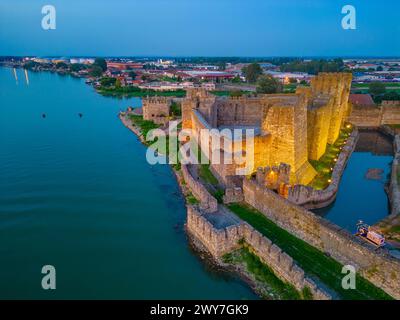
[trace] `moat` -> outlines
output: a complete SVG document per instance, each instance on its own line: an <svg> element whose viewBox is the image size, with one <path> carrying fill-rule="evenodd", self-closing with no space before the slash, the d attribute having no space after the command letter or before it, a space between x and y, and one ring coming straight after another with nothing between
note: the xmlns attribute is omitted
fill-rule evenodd
<svg viewBox="0 0 400 320"><path fill-rule="evenodd" d="M342 177L336 199L332 204L327 207L313 211L323 216L327 219L344 228L351 232L355 232L357 221L362 220L371 225L386 217L389 213L389 203L388 196L385 190L385 184L389 181L389 177L391 170L391 163L393 159L393 153L392 140L384 134L377 131L366 131L360 130L359 137L356 147L347 164L347 166Z"/></svg>
<svg viewBox="0 0 400 320"><path fill-rule="evenodd" d="M117 116L118 112L128 106L140 106L140 99L118 99L101 97L81 80L49 73L30 73L29 86L24 80L22 72L18 83L13 77L12 70L0 68L0 138L0 221L2 244L0 263L4 269L12 271L0 275L0 286L7 289L5 298L160 298L182 299L187 298L248 299L257 298L248 286L236 277L217 271L190 249L183 227L186 219L185 203L170 166L150 166L145 159L146 149L134 135L122 125ZM392 159L391 140L376 132L361 132L355 152L351 156L341 182L336 201L330 206L317 212L351 232L359 218L372 225L388 214L388 200L384 188ZM40 289L41 266L52 263L57 269L58 290L50 293Z"/></svg>
<svg viewBox="0 0 400 320"><path fill-rule="evenodd" d="M1 298L76 299L90 298L157 299L253 299L257 297L246 284L234 277L215 271L207 265L190 249L183 227L186 217L184 201L170 166L151 166L146 161L145 148L132 133L123 126L117 116L119 110L125 109L128 105L140 106L140 99L121 100L102 97L80 79L48 73L29 73L29 87L25 82L22 71L18 70L19 82L15 81L12 69L0 68L0 237L1 243L0 256L1 272L0 276ZM41 289L41 267L47 264L54 265L57 271L57 290L50 292Z"/></svg>

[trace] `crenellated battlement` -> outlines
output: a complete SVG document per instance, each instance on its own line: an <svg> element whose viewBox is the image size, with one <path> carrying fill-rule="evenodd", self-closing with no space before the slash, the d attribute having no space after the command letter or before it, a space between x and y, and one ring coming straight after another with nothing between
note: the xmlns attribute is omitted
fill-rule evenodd
<svg viewBox="0 0 400 320"><path fill-rule="evenodd" d="M296 93L290 94L266 94L246 95L235 97L215 97L202 88L195 88L187 90L187 96L182 103L182 112L183 128L198 130L197 126L201 123L203 127L218 128L253 128L258 134L255 140L255 158L253 170L260 166L271 166L281 163L286 163L291 166L290 184L307 184L315 177L316 172L308 160L317 160L324 154L327 144L332 144L336 140L349 112L349 105L348 101L352 77L351 73L321 73L312 79L310 87L298 87ZM222 179L221 183L226 184L227 179L226 172L232 172L222 165L218 166L211 166ZM201 114L202 122L196 119Z"/></svg>

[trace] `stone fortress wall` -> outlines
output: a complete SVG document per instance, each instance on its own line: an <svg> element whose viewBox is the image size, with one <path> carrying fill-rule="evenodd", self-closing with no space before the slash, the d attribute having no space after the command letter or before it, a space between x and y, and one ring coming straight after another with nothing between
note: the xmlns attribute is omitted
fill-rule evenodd
<svg viewBox="0 0 400 320"><path fill-rule="evenodd" d="M243 222L220 229L215 228L207 219L196 206L187 206L187 229L189 233L202 243L205 248L209 251L214 258L219 259L225 254L230 252L240 247L240 241L243 240L250 246L252 251L259 257L261 261L269 266L280 279L293 285L296 289L300 291L307 287L311 290L314 299L321 300L325 300L332 299L331 295L322 288L317 285L313 280L305 276L304 272L299 266L294 263L293 259L267 238L253 228L248 224Z"/></svg>
<svg viewBox="0 0 400 320"><path fill-rule="evenodd" d="M183 119L183 128L195 130L228 127L251 126L260 130L260 139L256 145L256 166L264 168L257 171L255 178L241 180L243 188L227 183L235 174L236 165L210 166L213 172L219 180L225 182L226 192L224 198L225 203L244 201L258 210L278 225L342 263L354 265L360 274L395 298L400 299L400 261L392 257L383 249L378 249L336 225L305 209L318 207L321 203L325 205L334 200L340 179L347 162L357 143L358 131L354 130L339 157L334 169L330 186L323 191L309 190L303 185L291 187L283 193L286 199L268 188L268 183L276 184L272 189L278 189L278 185L294 185L293 181L302 182L295 177L302 165L300 159L316 159L325 152L327 143L332 143L336 140L345 121L359 125L355 120L366 123L374 123L372 117L377 113L375 109L365 117L350 108L347 102L351 83L351 75L343 74L321 74L313 80L311 87L299 88L295 95L262 95L233 98L222 98L212 97L205 92L194 90L182 101ZM220 256L238 247L238 240L243 239L251 245L255 253L266 263L281 277L300 287L288 274L282 275L271 257L272 244L268 245L268 239L252 241L253 228L243 223L218 230L208 221L200 209L191 206L188 210L188 230L205 245L214 256ZM390 121L400 123L400 116L395 103L385 104L378 109L386 115L380 117L379 124ZM284 153L285 161L277 161L280 151ZM294 174L291 168L294 163L296 169ZM278 176L269 180L270 174ZM286 257L282 257L278 261L286 261ZM222 150L211 150L211 154ZM302 150L295 149L303 146Z"/></svg>
<svg viewBox="0 0 400 320"><path fill-rule="evenodd" d="M241 240L245 240L252 250L263 262L269 266L280 279L293 285L300 291L305 287L310 288L313 295L314 299L331 299L331 295L321 288L312 280L306 276L303 270L294 263L292 258L284 252L267 238L261 234L248 224L242 221L224 228L216 228L205 216L208 214L215 214L218 210L218 205L216 199L210 195L204 186L193 177L187 165L182 165L182 171L184 180L193 193L200 202L200 204L195 206L191 205L187 205L187 221L186 225L188 232L198 240L210 253L215 259L219 259L225 254L239 248ZM242 192L239 193L243 196Z"/></svg>
<svg viewBox="0 0 400 320"><path fill-rule="evenodd" d="M142 99L143 119L145 120L152 121L157 124L164 125L169 121L170 107L172 102L172 98L162 97L148 97Z"/></svg>
<svg viewBox="0 0 400 320"><path fill-rule="evenodd" d="M351 112L348 118L348 121L361 128L364 127L378 127L383 125L398 124L400 123L400 101L382 101L382 104L379 106L351 106Z"/></svg>
<svg viewBox="0 0 400 320"><path fill-rule="evenodd" d="M203 184L196 180L194 178L191 174L187 165L182 165L181 168L184 180L188 186L191 190L193 194L200 202L200 206L204 211L209 212L216 212L218 209L218 203L215 197L210 194Z"/></svg>
<svg viewBox="0 0 400 320"><path fill-rule="evenodd" d="M354 150L357 144L358 138L358 130L354 129L347 140L346 144L343 148L338 157L332 172L331 181L328 187L322 190L317 190L312 187L299 184L289 187L287 197L289 201L302 206L307 209L315 209L325 207L332 203L336 199L336 195L339 188L340 181L348 161Z"/></svg>
<svg viewBox="0 0 400 320"><path fill-rule="evenodd" d="M392 163L391 176L389 188L389 195L391 207L391 213L389 219L400 214L400 189L398 176L400 169L400 135L396 135L393 142L394 148L394 158Z"/></svg>
<svg viewBox="0 0 400 320"><path fill-rule="evenodd" d="M310 87L300 87L295 94L263 94L230 98L213 96L204 90L198 89L188 90L187 97L182 102L182 110L183 128L198 131L203 128L242 128L253 128L256 132L254 139L254 162L252 170L258 167L273 166L282 162L291 166L290 179L291 184L307 184L315 177L316 172L310 164L308 159L316 159L325 152L327 143L333 143L338 136L345 119L348 115L348 99L351 82L351 74L343 73L321 73L314 78ZM229 176L236 176L235 169L241 165L233 163L233 165L210 165L213 171L222 184L229 187ZM214 152L220 153L225 150L210 150L210 155ZM245 142L241 150L245 151Z"/></svg>
<svg viewBox="0 0 400 320"><path fill-rule="evenodd" d="M309 243L344 264L354 265L361 274L375 285L394 297L400 300L400 261L392 257L382 249L376 250L376 248L363 240L353 235L336 225L293 203L285 199L263 185L260 185L254 178L250 179L245 178L243 181L243 191L245 202L251 205L277 224L299 238Z"/></svg>

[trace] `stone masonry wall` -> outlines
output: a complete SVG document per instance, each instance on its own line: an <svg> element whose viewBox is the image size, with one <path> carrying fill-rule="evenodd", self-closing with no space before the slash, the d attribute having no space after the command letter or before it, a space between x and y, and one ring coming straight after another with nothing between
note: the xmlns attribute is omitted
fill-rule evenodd
<svg viewBox="0 0 400 320"><path fill-rule="evenodd" d="M171 102L172 100L168 98L164 97L149 97L142 99L143 107L142 106L143 112L143 119L151 121L158 124L164 124L168 122Z"/></svg>
<svg viewBox="0 0 400 320"><path fill-rule="evenodd" d="M391 124L400 124L400 101L383 101L381 106L353 106L348 121L361 128L364 127L378 127L382 125Z"/></svg>
<svg viewBox="0 0 400 320"><path fill-rule="evenodd" d="M254 179L244 179L243 184L243 189L245 201L258 210L281 227L331 256L343 264L352 264L367 279L375 285L394 297L400 300L400 261L392 257L384 251L377 252L373 246L336 225L295 204L292 203L270 190L262 186L258 185Z"/></svg>
<svg viewBox="0 0 400 320"><path fill-rule="evenodd" d="M298 265L294 263L293 259L268 239L248 224L243 222L221 229L214 228L212 224L205 218L199 209L194 206L188 206L187 211L187 228L188 232L201 242L214 258L218 258L227 253L240 247L239 241L244 240L250 247L251 251L255 253L260 259L264 263L268 265L280 279L293 285L296 289L300 291L306 286L310 288L313 295L314 299L321 300L331 299L331 295L321 288L317 286L315 282L306 276L304 272Z"/></svg>
<svg viewBox="0 0 400 320"><path fill-rule="evenodd" d="M202 209L208 212L216 212L218 209L218 203L215 197L213 197L203 185L199 181L195 180L188 169L187 165L183 165L181 166L183 177L186 183L191 190L194 196L200 201L200 205Z"/></svg>
<svg viewBox="0 0 400 320"><path fill-rule="evenodd" d="M389 124L400 124L400 101L382 101L381 107L382 109L382 125Z"/></svg>
<svg viewBox="0 0 400 320"><path fill-rule="evenodd" d="M308 209L313 209L325 207L334 201L338 190L340 181L349 159L356 146L358 138L358 130L355 129L348 138L347 143L343 148L333 169L331 180L331 182L327 188L323 190L317 190L309 186L301 185L296 185L290 188L288 194L288 200L294 203L302 206Z"/></svg>
<svg viewBox="0 0 400 320"><path fill-rule="evenodd" d="M400 189L398 181L398 173L400 169L400 136L396 135L393 142L394 148L394 158L392 164L391 176L389 188L389 195L391 207L391 215L392 217L400 214Z"/></svg>

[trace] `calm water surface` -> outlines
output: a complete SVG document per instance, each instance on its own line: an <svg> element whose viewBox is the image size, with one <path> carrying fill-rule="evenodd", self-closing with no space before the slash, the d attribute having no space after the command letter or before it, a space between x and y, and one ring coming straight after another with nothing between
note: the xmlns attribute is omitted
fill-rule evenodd
<svg viewBox="0 0 400 320"><path fill-rule="evenodd" d="M80 79L48 73L29 73L30 85L25 84L22 71L18 70L19 80L17 85L11 69L0 68L0 298L120 298L135 299L158 298L185 299L194 298L207 299L247 299L256 297L244 283L223 273L214 272L189 249L183 227L185 216L184 202L169 166L150 166L145 159L145 149L131 132L122 126L117 116L118 111L130 105L140 106L140 99L120 100L99 96ZM46 264L55 265L57 272L57 288L54 292L41 289L41 267Z"/></svg>
<svg viewBox="0 0 400 320"><path fill-rule="evenodd" d="M376 131L361 131L359 139L355 150L349 160L341 180L336 200L332 205L322 209L314 211L322 215L327 219L352 232L356 232L356 224L358 220L362 220L370 225L374 224L388 215L389 211L389 204L387 194L384 189L385 184L389 179L393 157L392 152L392 141L384 135ZM380 169L383 171L380 179L367 179L366 174L369 169Z"/></svg>

